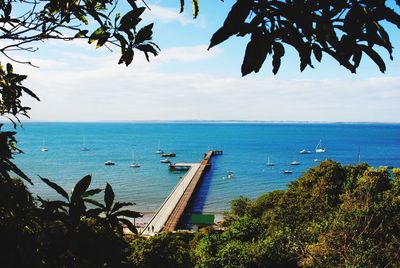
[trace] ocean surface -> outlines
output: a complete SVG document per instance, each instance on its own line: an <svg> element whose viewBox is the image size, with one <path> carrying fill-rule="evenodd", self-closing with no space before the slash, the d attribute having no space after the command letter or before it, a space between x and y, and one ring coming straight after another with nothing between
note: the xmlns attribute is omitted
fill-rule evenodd
<svg viewBox="0 0 400 268"><path fill-rule="evenodd" d="M58 194L39 179L38 175L48 178L69 190L79 179L88 174L92 175L92 187L104 188L108 181L113 187L117 200L136 202L135 210L143 212L155 212L183 174L178 172L169 172L166 164L160 163L161 157L155 152L159 145L164 152L174 152L177 156L171 160L177 162L200 162L207 149L221 149L225 154L213 158L212 167L204 178L195 197L192 210L196 212L211 213L218 213L228 209L230 200L242 195L252 198L276 189L284 189L289 182L294 180L309 168L318 164L313 159L332 159L343 164L353 164L360 160L374 166L400 166L400 124L319 124L281 123L24 123L24 129L17 129L18 147L25 152L15 156L15 163L35 182L32 191L44 198L59 198ZM317 154L314 150L320 140L326 149L325 153ZM141 164L141 168L130 168L133 152L137 161ZM106 160L113 160L116 166L104 166ZM311 150L311 154L299 155L301 149ZM266 165L267 158L276 164L273 168ZM293 174L283 174L282 170L292 169ZM233 178L227 178L227 171L233 171ZM300 162L299 166L289 166L292 161ZM40 151L43 144L48 148L47 152ZM85 145L90 151L80 151ZM102 193L96 198L101 199ZM2 129L12 129L8 126Z"/></svg>

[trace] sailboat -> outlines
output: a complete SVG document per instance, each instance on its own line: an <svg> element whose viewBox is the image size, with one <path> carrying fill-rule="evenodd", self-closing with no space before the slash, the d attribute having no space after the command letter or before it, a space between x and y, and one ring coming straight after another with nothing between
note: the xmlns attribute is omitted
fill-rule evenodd
<svg viewBox="0 0 400 268"><path fill-rule="evenodd" d="M89 151L89 148L86 147L85 141L85 137L83 137L83 144L80 150L83 151Z"/></svg>
<svg viewBox="0 0 400 268"><path fill-rule="evenodd" d="M323 153L327 150L326 149L322 147L322 141L321 138L315 149L315 152L318 153Z"/></svg>
<svg viewBox="0 0 400 268"><path fill-rule="evenodd" d="M48 150L48 149L45 145L45 140L43 139L41 150L43 152L47 152Z"/></svg>
<svg viewBox="0 0 400 268"><path fill-rule="evenodd" d="M154 152L157 154L163 154L164 153L162 149L161 151L160 145L160 141L158 141L158 146L156 151Z"/></svg>
<svg viewBox="0 0 400 268"><path fill-rule="evenodd" d="M360 164L361 162L360 151L360 147L358 147L357 157L356 162L356 164Z"/></svg>
<svg viewBox="0 0 400 268"><path fill-rule="evenodd" d="M133 168L137 168L141 166L138 162L135 161L135 156L133 151L132 153L132 162L129 166Z"/></svg>
<svg viewBox="0 0 400 268"><path fill-rule="evenodd" d="M268 156L268 160L266 164L268 166L275 166L275 164L271 162L270 163L270 159Z"/></svg>

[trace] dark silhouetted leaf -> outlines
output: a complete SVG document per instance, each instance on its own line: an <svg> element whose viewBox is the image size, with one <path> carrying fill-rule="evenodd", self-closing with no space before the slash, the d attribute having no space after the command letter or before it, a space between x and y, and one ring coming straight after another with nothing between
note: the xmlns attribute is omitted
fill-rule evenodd
<svg viewBox="0 0 400 268"><path fill-rule="evenodd" d="M84 195L82 196L85 197L86 197L94 195L99 193L103 190L101 189L93 189L86 191Z"/></svg>
<svg viewBox="0 0 400 268"><path fill-rule="evenodd" d="M144 216L140 213L135 211L125 210L121 210L123 211L119 211L113 214L115 216L121 216L133 218L139 218Z"/></svg>
<svg viewBox="0 0 400 268"><path fill-rule="evenodd" d="M81 179L75 186L72 193L71 197L71 201L75 202L76 201L82 197L88 188L91 182L91 175L87 175Z"/></svg>
<svg viewBox="0 0 400 268"><path fill-rule="evenodd" d="M61 187L57 184L53 182L52 183L49 179L39 176L39 178L49 186L55 190L58 193L68 200L69 200L69 197L66 191Z"/></svg>
<svg viewBox="0 0 400 268"><path fill-rule="evenodd" d="M111 209L111 213L112 213L119 210L120 209L125 206L131 206L135 204L136 203L126 202L115 202L115 203L112 210Z"/></svg>
<svg viewBox="0 0 400 268"><path fill-rule="evenodd" d="M98 207L103 209L104 210L106 209L105 206L97 201L91 199L85 198L84 201L94 205Z"/></svg>
<svg viewBox="0 0 400 268"><path fill-rule="evenodd" d="M117 219L122 222L122 223L126 225L126 226L132 233L137 234L138 234L138 232L136 228L129 220L121 218Z"/></svg>
<svg viewBox="0 0 400 268"><path fill-rule="evenodd" d="M105 192L104 199L107 211L110 211L114 201L114 196L115 198L114 192L110 184L108 182L105 189Z"/></svg>
<svg viewBox="0 0 400 268"><path fill-rule="evenodd" d="M152 36L152 33L153 23L150 24L140 29L136 35L135 38L134 44L140 44L144 42L144 41L151 40Z"/></svg>
<svg viewBox="0 0 400 268"><path fill-rule="evenodd" d="M86 212L86 216L89 217L98 217L103 211L104 210L100 208L96 208L94 209L90 209Z"/></svg>
<svg viewBox="0 0 400 268"><path fill-rule="evenodd" d="M321 47L317 44L313 44L312 47L313 53L318 62L321 62L322 56L322 52Z"/></svg>
<svg viewBox="0 0 400 268"><path fill-rule="evenodd" d="M386 66L384 62L378 53L371 48L367 46L363 45L359 45L359 46L363 52L365 52L378 66L381 72L384 73L386 70Z"/></svg>
<svg viewBox="0 0 400 268"><path fill-rule="evenodd" d="M233 5L231 10L228 15L222 27L215 32L212 37L208 49L226 40L231 36L237 34L242 29L243 25L251 10L251 1L243 0L237 0L237 2Z"/></svg>

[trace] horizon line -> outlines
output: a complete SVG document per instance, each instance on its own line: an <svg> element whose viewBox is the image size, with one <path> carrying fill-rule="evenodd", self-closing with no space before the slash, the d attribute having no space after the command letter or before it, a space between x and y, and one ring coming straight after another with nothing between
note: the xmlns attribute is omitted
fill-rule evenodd
<svg viewBox="0 0 400 268"><path fill-rule="evenodd" d="M289 120L91 120L85 121L63 120L58 121L56 120L28 120L30 121L21 120L21 124L38 123L222 123L220 124L227 123L225 124L234 123L261 124L400 124L400 121L337 121L311 121L301 120L297 121ZM12 124L9 120L0 120L0 123L8 123Z"/></svg>

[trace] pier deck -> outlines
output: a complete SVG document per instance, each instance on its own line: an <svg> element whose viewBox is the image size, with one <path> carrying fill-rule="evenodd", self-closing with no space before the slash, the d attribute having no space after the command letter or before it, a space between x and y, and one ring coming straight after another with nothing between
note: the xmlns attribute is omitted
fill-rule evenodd
<svg viewBox="0 0 400 268"><path fill-rule="evenodd" d="M152 236L162 231L172 231L176 230L177 225L184 211L202 176L206 169L210 164L211 157L214 155L214 151L208 151L205 155L201 163L187 163L183 164L191 167L169 195L156 213L143 230L141 234Z"/></svg>

